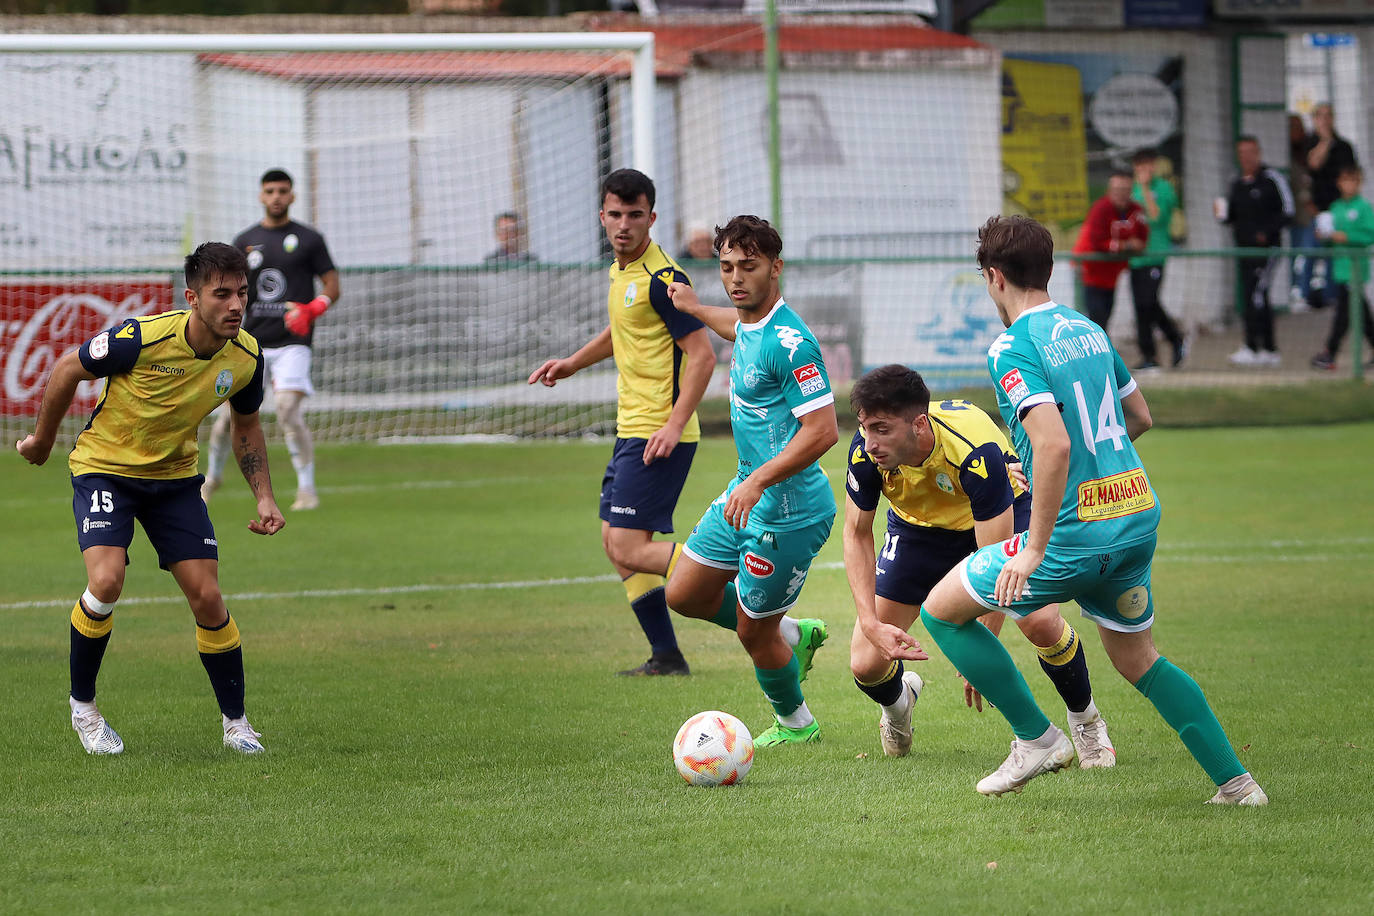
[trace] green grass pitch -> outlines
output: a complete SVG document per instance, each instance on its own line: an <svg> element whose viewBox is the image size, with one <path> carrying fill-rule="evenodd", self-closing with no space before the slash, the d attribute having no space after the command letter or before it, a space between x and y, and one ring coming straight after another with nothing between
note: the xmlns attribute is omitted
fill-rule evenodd
<svg viewBox="0 0 1374 916"><path fill-rule="evenodd" d="M938 656L920 667L928 685L916 709L914 754L889 761L878 747L875 709L850 680L846 651L854 618L835 532L806 585L801 610L831 624L805 693L824 730L820 745L760 752L744 785L707 791L686 786L673 770L669 745L680 723L697 710L723 708L761 731L769 711L734 637L703 622L676 621L694 676L662 681L612 677L647 656L642 638L600 551L595 499L610 443L546 443L516 446L330 446L318 458L323 504L271 539L250 535L247 488L235 480L214 501L223 586L244 637L250 717L270 751L247 759L221 749L217 709L196 653L191 616L140 532L100 682L100 706L127 742L122 758L87 758L67 723L67 612L83 586L64 460L34 470L13 454L0 464L0 761L0 912L407 912L668 913L1371 912L1374 727L1369 696L1374 605L1374 497L1369 484L1374 425L1302 428L1151 431L1140 446L1165 508L1155 575L1157 645L1201 683L1239 752L1272 798L1264 810L1204 806L1212 785L1149 704L1111 670L1093 633L1084 632L1096 695L1120 754L1117 768L1042 776L1018 796L981 798L972 785L1005 757L1010 734L998 713L966 710L952 668ZM730 442L704 442L676 518L681 538L733 471ZM1063 725L1064 710L1014 626L1003 637L1047 712ZM293 480L284 452L272 452L278 487L289 504ZM844 453L834 448L824 463L837 483Z"/></svg>

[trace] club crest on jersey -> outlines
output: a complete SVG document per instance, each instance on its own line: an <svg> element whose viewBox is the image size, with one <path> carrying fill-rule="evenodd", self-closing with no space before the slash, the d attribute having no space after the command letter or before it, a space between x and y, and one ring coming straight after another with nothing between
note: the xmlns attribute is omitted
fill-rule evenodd
<svg viewBox="0 0 1374 916"><path fill-rule="evenodd" d="M743 557L747 571L756 578L766 578L772 575L775 570L774 564L768 560L751 552L746 552Z"/></svg>
<svg viewBox="0 0 1374 916"><path fill-rule="evenodd" d="M744 370L741 381L743 385L746 389L754 389L762 379L762 371L757 365L751 364Z"/></svg>
<svg viewBox="0 0 1374 916"><path fill-rule="evenodd" d="M299 246L299 240L296 234L292 233L287 235L283 241L283 248L286 253L293 253Z"/></svg>
<svg viewBox="0 0 1374 916"><path fill-rule="evenodd" d="M802 395L808 396L825 389L827 383L814 362L793 370L793 374L799 386Z"/></svg>
<svg viewBox="0 0 1374 916"><path fill-rule="evenodd" d="M1018 369L1014 368L1000 377L999 384L1014 406L1029 394L1029 390Z"/></svg>
<svg viewBox="0 0 1374 916"><path fill-rule="evenodd" d="M262 266L264 256L261 250L258 246L252 246L248 251L246 257L248 266L250 270L255 270Z"/></svg>
<svg viewBox="0 0 1374 916"><path fill-rule="evenodd" d="M803 339L801 333L797 330L789 326L779 325L777 329L777 336L782 346L788 350L789 354L789 363L794 358L795 354Z"/></svg>
<svg viewBox="0 0 1374 916"><path fill-rule="evenodd" d="M91 358L97 360L105 358L109 352L109 332L106 331L99 334L91 340L89 347L89 351Z"/></svg>
<svg viewBox="0 0 1374 916"><path fill-rule="evenodd" d="M938 488L942 491L948 494L954 493L954 487L950 477L945 472L941 472L936 475L935 479Z"/></svg>
<svg viewBox="0 0 1374 916"><path fill-rule="evenodd" d="M633 306L637 298L638 291L636 283L630 282L626 288L623 306L627 308Z"/></svg>
<svg viewBox="0 0 1374 916"><path fill-rule="evenodd" d="M221 371L216 377L215 382L215 392L217 397L225 397L230 393L233 383L233 375L231 371L226 369Z"/></svg>

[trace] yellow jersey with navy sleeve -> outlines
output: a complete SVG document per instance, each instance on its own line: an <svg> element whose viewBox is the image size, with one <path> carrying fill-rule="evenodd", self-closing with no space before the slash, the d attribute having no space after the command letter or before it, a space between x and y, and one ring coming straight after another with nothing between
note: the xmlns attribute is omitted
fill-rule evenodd
<svg viewBox="0 0 1374 916"><path fill-rule="evenodd" d="M985 412L965 400L948 400L931 404L928 417L935 440L931 452L919 466L900 466L891 472L878 467L866 453L862 429L855 433L849 452L846 486L850 498L862 511L875 511L880 494L887 497L894 513L908 523L922 527L961 531L971 530L976 522L998 517L1024 490L1009 478L1006 463L1017 459L1005 434Z"/></svg>
<svg viewBox="0 0 1374 916"><path fill-rule="evenodd" d="M680 380L688 358L675 341L703 327L699 320L675 310L666 290L671 282L691 283L688 277L657 243L650 241L642 256L622 268L618 262L611 265L608 298L609 324L618 376L617 437L622 438L649 438L667 422L680 392ZM700 437L698 418L694 411L684 428L680 442L696 442Z"/></svg>
<svg viewBox="0 0 1374 916"><path fill-rule="evenodd" d="M82 367L105 382L99 400L68 458L72 476L95 473L154 480L173 480L196 476L198 461L197 431L203 419L227 399L238 414L256 413L263 399L263 359L259 343L244 329L209 358L198 358L185 336L191 311L175 311L130 319L91 338L79 348Z"/></svg>

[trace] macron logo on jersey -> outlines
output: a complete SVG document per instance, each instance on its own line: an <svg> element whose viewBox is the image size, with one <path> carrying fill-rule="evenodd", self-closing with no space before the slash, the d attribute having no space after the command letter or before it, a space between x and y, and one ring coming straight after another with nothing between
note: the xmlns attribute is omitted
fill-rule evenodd
<svg viewBox="0 0 1374 916"><path fill-rule="evenodd" d="M789 351L789 363L795 356L795 352L799 347L803 339L801 333L792 327L780 325L777 329L777 335L781 345Z"/></svg>
<svg viewBox="0 0 1374 916"><path fill-rule="evenodd" d="M1011 348L1014 338L1010 333L1002 333L989 347L988 354L992 359L994 368L996 367L1000 355Z"/></svg>
<svg viewBox="0 0 1374 916"><path fill-rule="evenodd" d="M792 371L799 386L802 396L809 396L825 389L827 383L814 362Z"/></svg>
<svg viewBox="0 0 1374 916"><path fill-rule="evenodd" d="M999 384L1013 405L1018 403L1029 394L1029 390L1018 369L1014 368L999 378Z"/></svg>

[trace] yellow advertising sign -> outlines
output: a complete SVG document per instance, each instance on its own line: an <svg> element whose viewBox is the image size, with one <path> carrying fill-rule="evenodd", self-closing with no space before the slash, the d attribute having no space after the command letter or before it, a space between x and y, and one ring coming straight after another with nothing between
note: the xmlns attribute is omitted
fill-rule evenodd
<svg viewBox="0 0 1374 916"><path fill-rule="evenodd" d="M1075 66L1004 58L1002 80L1002 158L1004 182L1005 213L1023 213L1043 222L1081 221L1089 206L1082 88L1079 70Z"/></svg>

